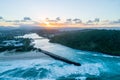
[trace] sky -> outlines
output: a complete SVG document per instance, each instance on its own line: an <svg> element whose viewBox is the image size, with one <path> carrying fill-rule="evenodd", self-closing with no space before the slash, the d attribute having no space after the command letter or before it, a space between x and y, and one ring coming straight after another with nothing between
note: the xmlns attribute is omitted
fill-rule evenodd
<svg viewBox="0 0 120 80"><path fill-rule="evenodd" d="M119 19L120 17L120 0L0 0L0 16L2 16L8 19L20 19L25 16L32 17L30 18L37 19L43 19L47 17L52 18L58 17L67 18L79 18L83 20L94 19L94 18L107 19L112 20Z"/></svg>

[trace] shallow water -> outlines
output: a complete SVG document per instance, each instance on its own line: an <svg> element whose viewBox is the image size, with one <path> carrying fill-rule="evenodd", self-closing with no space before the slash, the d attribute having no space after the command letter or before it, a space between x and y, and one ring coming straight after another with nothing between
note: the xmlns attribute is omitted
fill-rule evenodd
<svg viewBox="0 0 120 80"><path fill-rule="evenodd" d="M71 60L78 62L82 64L81 66L76 66L62 62L57 60L44 58L40 59L19 60L9 61L0 61L0 80L120 80L120 57L111 56L99 53L77 50L61 45L53 43L49 43L49 40L47 39L38 39L33 42L34 44L35 42L35 47L40 48L42 49L53 53L64 57ZM33 38L34 35L34 38L39 38L39 36L38 35L34 33L35 34L30 34L23 36L26 37Z"/></svg>

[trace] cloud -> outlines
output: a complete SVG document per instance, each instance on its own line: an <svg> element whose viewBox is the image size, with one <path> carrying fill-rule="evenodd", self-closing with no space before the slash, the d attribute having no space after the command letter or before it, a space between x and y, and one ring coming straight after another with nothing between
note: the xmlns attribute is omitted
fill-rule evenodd
<svg viewBox="0 0 120 80"><path fill-rule="evenodd" d="M34 21L29 17L24 17L23 20L6 20L2 18L4 17L0 17L0 26L17 26L26 25L39 26L43 26L40 24L44 24L47 20L52 26L61 26L65 27L68 26L75 27L75 26L79 27L83 26L81 27L90 27L88 26L94 27L98 27L96 26L101 27L105 27L105 26L109 27L113 26L111 27L119 26L120 28L120 19L113 21L105 20L101 20L98 18L92 19L94 20L89 20L86 22L82 22L82 20L78 18L71 19L71 18L66 19L66 20L64 23L60 18L60 17L55 18L54 20L51 20L48 18L47 17L45 21L40 20L42 21Z"/></svg>
<svg viewBox="0 0 120 80"><path fill-rule="evenodd" d="M31 21L31 18L29 17L24 17L24 19L22 20L27 21Z"/></svg>
<svg viewBox="0 0 120 80"><path fill-rule="evenodd" d="M88 24L92 24L94 22L91 20L89 20L85 23Z"/></svg>
<svg viewBox="0 0 120 80"><path fill-rule="evenodd" d="M1 15L0 17L0 22L3 21L4 21L4 19Z"/></svg>
<svg viewBox="0 0 120 80"><path fill-rule="evenodd" d="M0 15L0 19L3 19L2 15L1 17Z"/></svg>
<svg viewBox="0 0 120 80"><path fill-rule="evenodd" d="M111 24L120 24L120 19L116 20L118 21L112 21Z"/></svg>
<svg viewBox="0 0 120 80"><path fill-rule="evenodd" d="M58 17L57 16L56 21L61 21L60 17Z"/></svg>
<svg viewBox="0 0 120 80"><path fill-rule="evenodd" d="M82 20L81 20L77 18L76 18L72 20L76 22L74 23L82 23Z"/></svg>
<svg viewBox="0 0 120 80"><path fill-rule="evenodd" d="M100 22L100 19L99 18L95 18L94 22Z"/></svg>

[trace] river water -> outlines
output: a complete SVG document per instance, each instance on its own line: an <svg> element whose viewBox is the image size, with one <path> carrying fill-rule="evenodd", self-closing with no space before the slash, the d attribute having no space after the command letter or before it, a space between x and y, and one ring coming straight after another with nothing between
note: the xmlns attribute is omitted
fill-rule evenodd
<svg viewBox="0 0 120 80"><path fill-rule="evenodd" d="M34 43L36 48L40 48L42 49L53 53L71 60L82 64L81 66L77 66L69 64L68 64L64 62L53 59L46 58L34 59L22 60L24 59L19 60L5 61L0 60L0 80L120 80L120 57L107 55L100 53L84 51L73 49L59 44L51 43L50 43L48 39L43 39L43 38L41 39L37 39L32 43ZM33 34L27 34L22 37L29 38L42 38L35 33L31 33Z"/></svg>

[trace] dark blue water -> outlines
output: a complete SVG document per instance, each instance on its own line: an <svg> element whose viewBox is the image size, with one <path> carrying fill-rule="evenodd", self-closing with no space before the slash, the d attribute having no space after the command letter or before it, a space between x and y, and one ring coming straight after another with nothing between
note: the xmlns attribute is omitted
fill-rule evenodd
<svg viewBox="0 0 120 80"><path fill-rule="evenodd" d="M68 47L66 47L62 45L50 43L48 39L42 39L40 40L35 40L34 43L35 43L35 47L40 48L42 49L53 53L64 57L74 61L78 62L82 64L81 66L76 66L62 62L57 60L44 58L36 59L18 60L14 60L10 61L6 60L6 61L1 60L0 63L0 80L120 80L120 57L115 57L99 53L83 51L72 49ZM33 35L35 38L40 37L36 34L30 34L28 35L23 36L26 37L32 37L33 39Z"/></svg>

